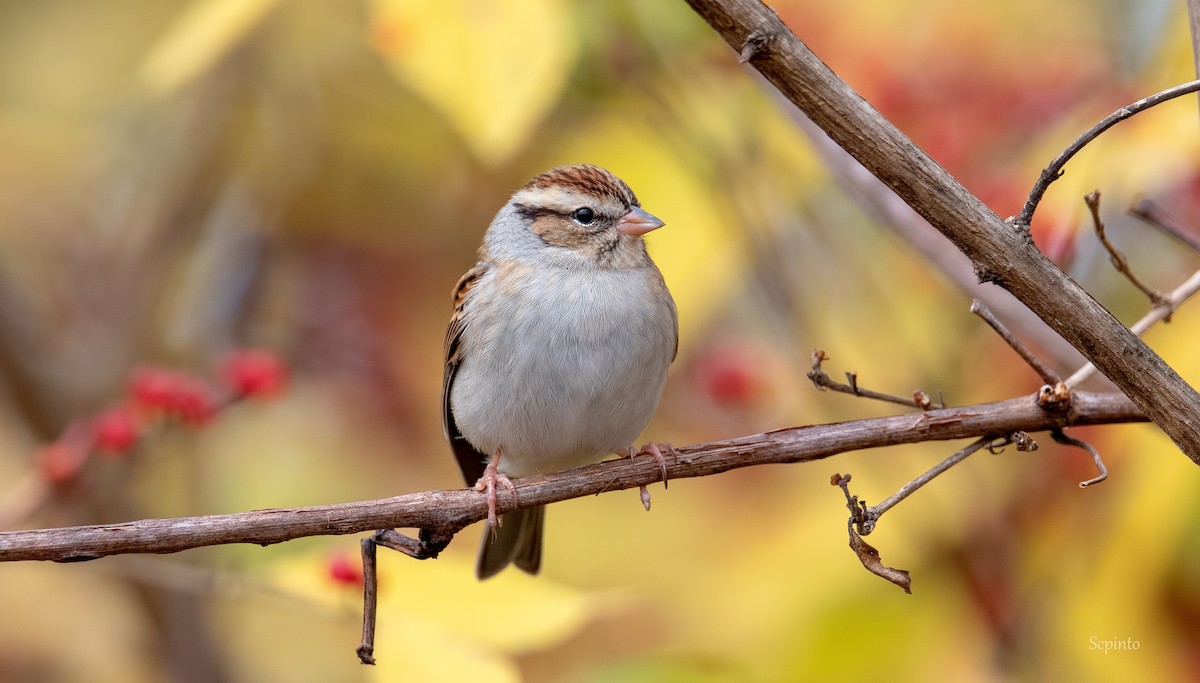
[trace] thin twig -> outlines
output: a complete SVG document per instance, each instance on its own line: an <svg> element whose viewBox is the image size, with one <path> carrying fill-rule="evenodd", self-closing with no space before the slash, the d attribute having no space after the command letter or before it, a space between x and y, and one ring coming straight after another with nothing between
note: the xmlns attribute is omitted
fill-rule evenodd
<svg viewBox="0 0 1200 683"><path fill-rule="evenodd" d="M377 544L374 537L360 539L363 575L363 590L364 600L362 641L355 652L363 665L374 665L375 661L373 657L378 596L377 565Z"/></svg>
<svg viewBox="0 0 1200 683"><path fill-rule="evenodd" d="M847 509L851 512L847 524L847 529L850 547L866 569L872 573L883 578L900 587L907 593L911 593L911 577L908 571L889 567L883 564L879 551L864 541L855 529L855 525L861 525L865 515L865 505L858 497L850 493L848 486L851 480L851 474L833 474L830 484L841 487L847 502Z"/></svg>
<svg viewBox="0 0 1200 683"><path fill-rule="evenodd" d="M1079 488L1086 488L1090 486L1101 482L1107 479L1108 475L1108 470L1104 463L1098 450L1090 444L1074 437L1068 436L1060 430L1051 430L1051 436L1056 442L1065 445L1073 446L1084 450L1090 454L1098 471L1098 475L1091 479L1079 483Z"/></svg>
<svg viewBox="0 0 1200 683"><path fill-rule="evenodd" d="M1194 251L1200 252L1200 240L1189 230L1183 228L1177 218L1153 200L1142 198L1135 203L1129 210L1129 214L1142 220L1161 231L1182 242Z"/></svg>
<svg viewBox="0 0 1200 683"><path fill-rule="evenodd" d="M452 539L452 535L435 534L423 529L416 540L392 529L381 529L361 541L363 568L364 607L363 612L362 640L356 651L361 663L372 666L376 663L373 656L377 613L377 597L378 587L376 567L378 546L398 551L412 558L422 560L436 558Z"/></svg>
<svg viewBox="0 0 1200 683"><path fill-rule="evenodd" d="M846 499L846 506L850 514L849 523L855 525L860 525L866 520L866 505L857 496L850 493L848 486L852 479L852 475L836 473L831 478L831 485L840 487Z"/></svg>
<svg viewBox="0 0 1200 683"><path fill-rule="evenodd" d="M1031 223L1033 215L1049 186L1063 174L1063 168L1069 160L1085 146L1114 125L1144 110L1183 95L1200 91L1200 79L1172 87L1123 107L1104 118L1074 141L1042 171L1019 215L1014 220L1016 225L1028 227Z"/></svg>
<svg viewBox="0 0 1200 683"><path fill-rule="evenodd" d="M1164 297L1165 301L1164 305L1153 308L1129 329L1136 335L1141 336L1154 325L1169 318L1181 305L1195 295L1200 292L1200 271L1196 271L1182 284ZM1071 375L1065 382L1068 387L1075 388L1091 377L1096 371L1094 364L1088 363Z"/></svg>
<svg viewBox="0 0 1200 683"><path fill-rule="evenodd" d="M931 402L927 394L917 389L911 397L896 396L862 388L857 384L857 374L852 372L846 372L848 383L843 384L832 379L822 368L822 363L828 359L826 352L819 348L813 350L811 370L807 374L808 379L819 389L823 390L827 389L856 396L911 407L917 407L923 410L938 409L945 408L944 404Z"/></svg>
<svg viewBox="0 0 1200 683"><path fill-rule="evenodd" d="M1002 439L1001 443L996 443L996 438L992 436L984 436L961 449L902 487L895 493L877 505L864 508L865 518L859 526L859 530L862 535L870 535L880 517L887 511L935 478L977 451L985 447L993 448L1011 441L1007 438Z"/></svg>
<svg viewBox="0 0 1200 683"><path fill-rule="evenodd" d="M1101 243L1109 254L1111 264L1122 274L1138 289L1149 298L1154 307L1167 306L1166 298L1159 292L1141 282L1132 271L1125 256L1109 241L1105 233L1105 226L1100 215L1100 190L1094 190L1085 196L1084 200L1090 211L1097 236ZM1169 314L1165 320L1169 320Z"/></svg>
<svg viewBox="0 0 1200 683"><path fill-rule="evenodd" d="M970 311L983 319L1047 384L1057 384L1061 382L1060 376L1052 369L1038 359L995 317L983 302L978 299L973 299Z"/></svg>
<svg viewBox="0 0 1200 683"><path fill-rule="evenodd" d="M0 532L0 561L44 560L75 561L127 553L169 553L204 546L244 543L266 545L309 536L349 534L379 529L410 528L426 530L421 540L431 546L444 545L462 528L487 517L486 497L471 489L414 493L382 500L171 519L149 519L129 522L64 528ZM850 451L909 443L970 438L1016 431L1036 432L1065 426L1145 421L1145 416L1125 395L1079 393L1073 395L1072 408L1068 413L1046 413L1029 395L1002 401L901 415L782 429L727 440L675 447L676 454L667 458L671 480L705 476L752 465L809 462ZM519 496L503 496L499 502L499 513L597 494L603 490L622 490L657 483L663 475L653 458L619 459L572 470L514 480Z"/></svg>

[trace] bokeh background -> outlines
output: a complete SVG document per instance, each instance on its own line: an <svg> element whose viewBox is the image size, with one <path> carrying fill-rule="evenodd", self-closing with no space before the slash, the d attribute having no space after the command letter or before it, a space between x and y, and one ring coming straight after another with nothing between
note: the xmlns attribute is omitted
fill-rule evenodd
<svg viewBox="0 0 1200 683"><path fill-rule="evenodd" d="M1030 394L1040 382L968 309L970 298L939 238L919 247L911 220L827 148L682 2L311 0L52 0L0 3L0 526L24 528L339 502L462 485L440 429L441 354L451 286L468 266L491 215L532 175L558 163L597 162L622 176L666 226L648 240L679 305L683 338L664 401L645 438L684 444L788 426L893 413L903 409L814 390L804 377L813 347L827 349L831 374L854 369L861 385L905 395L917 386L957 404ZM0 681L442 681L1157 680L1200 678L1200 472L1151 426L1074 430L1102 450L1113 476L1100 487L1078 489L1094 472L1087 454L1042 441L1037 453L977 454L889 513L871 539L887 563L913 572L912 596L866 573L846 546L844 501L829 475L853 472L855 493L876 502L958 447L937 443L851 454L815 464L746 470L654 488L652 513L627 491L553 506L542 577L508 573L480 585L471 572L478 528L469 529L435 562L383 553L377 668L358 665L357 537L307 539L267 548L223 547L71 565L0 565ZM1183 2L1011 0L1003 3L779 0L777 11L824 60L1002 216L1016 214L1039 170L1081 131L1120 105L1195 77ZM1200 233L1200 115L1191 96L1126 121L1087 149L1052 188L1034 220L1037 243L1126 322L1148 308L1097 247L1081 195L1100 187L1111 236L1150 285L1169 291L1200 266L1200 255L1124 213L1135 199L1148 199ZM49 485L36 458L75 421L122 400L134 369L151 364L210 377L231 349L267 348L287 360L291 386L276 400L239 402L198 425L158 425L126 457L90 458L75 477ZM1194 386L1200 381L1200 315L1186 307L1148 339ZM1007 308L1004 316L1061 372L1079 360ZM1106 640L1138 649L1103 652Z"/></svg>

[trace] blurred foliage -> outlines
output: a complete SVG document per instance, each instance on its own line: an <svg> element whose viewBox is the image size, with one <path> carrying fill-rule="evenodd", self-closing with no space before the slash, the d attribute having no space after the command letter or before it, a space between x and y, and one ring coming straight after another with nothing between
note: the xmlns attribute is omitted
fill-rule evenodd
<svg viewBox="0 0 1200 683"><path fill-rule="evenodd" d="M878 415L894 408L816 392L803 379L812 347L828 349L830 373L856 369L862 385L903 394L916 385L958 404L1033 392L1038 380L971 314L964 296L857 206L813 155L791 112L681 3L563 0L329 3L316 0L43 1L0 5L0 517L33 527L367 499L461 484L439 429L441 349L451 286L468 265L491 214L530 176L556 163L597 162L619 173L669 226L649 239L679 305L683 339L664 402L646 437L683 444L792 425ZM845 456L825 464L753 470L655 488L652 515L628 492L555 505L541 578L507 574L479 585L471 577L474 528L433 563L384 554L377 668L355 663L361 595L346 571L358 548L354 538L307 539L268 549L235 546L68 566L0 565L0 680L77 681L225 680L770 681L805 680L1168 680L1200 677L1200 481L1194 467L1150 426L1076 430L1103 451L1113 476L1083 492L1074 483L1092 475L1087 454L1046 444L1036 453L977 454L890 513L870 542L915 578L911 597L864 572L846 547L842 499L828 475L851 470L857 494L874 503L956 448L934 443ZM1177 4L1126 0L992 3L773 2L786 21L823 59L1001 215L1015 214L1041 168L1081 131L1120 105L1192 77L1188 25ZM1147 307L1096 246L1080 196L1101 187L1110 234L1145 278L1166 291L1200 266L1200 256L1122 214L1134 197L1150 197L1194 230L1200 229L1200 149L1195 98L1184 98L1123 123L1072 161L1034 219L1037 242L1121 318L1132 323ZM79 480L29 499L33 455L75 419L109 404L142 362L210 374L230 348L272 348L291 363L291 391L276 403L235 405L201 430L169 429L143 437L131 458L88 462ZM1186 307L1148 339L1193 385L1200 381L1199 319ZM1129 639L1140 649L1101 653L1092 643Z"/></svg>

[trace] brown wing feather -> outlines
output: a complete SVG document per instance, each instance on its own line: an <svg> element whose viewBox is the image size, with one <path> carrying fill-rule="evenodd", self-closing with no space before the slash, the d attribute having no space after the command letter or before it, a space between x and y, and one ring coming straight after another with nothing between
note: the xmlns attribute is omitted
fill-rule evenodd
<svg viewBox="0 0 1200 683"><path fill-rule="evenodd" d="M481 261L466 272L455 286L452 294L454 309L447 331L444 349L445 363L442 402L443 426L445 435L450 444L467 484L473 486L483 475L488 455L477 451L462 435L456 425L450 401L451 392L456 372L461 362L462 343L462 335L466 325L463 316L463 307L469 292L487 269L487 264Z"/></svg>

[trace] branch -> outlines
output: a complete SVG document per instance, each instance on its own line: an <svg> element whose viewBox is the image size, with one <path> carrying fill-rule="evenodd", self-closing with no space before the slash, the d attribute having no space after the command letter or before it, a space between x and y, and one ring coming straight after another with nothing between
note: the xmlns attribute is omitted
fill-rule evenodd
<svg viewBox="0 0 1200 683"><path fill-rule="evenodd" d="M1095 231L1100 242L1109 255L1111 263L1118 272L1125 276L1127 280L1146 296L1154 307L1165 307L1168 302L1162 294L1146 285L1135 275L1130 267L1126 258L1111 242L1107 237L1104 223L1100 215L1100 190L1094 190L1083 197L1092 218Z"/></svg>
<svg viewBox="0 0 1200 683"><path fill-rule="evenodd" d="M1140 112L1167 101L1186 94L1200 91L1200 80L1194 80L1162 91L1121 108L1103 119L1073 142L1042 171L1019 215L1015 220L1018 225L1029 226L1035 210L1050 185L1063 175L1063 168L1068 161L1085 146L1114 125Z"/></svg>
<svg viewBox="0 0 1200 683"><path fill-rule="evenodd" d="M814 55L771 10L757 0L688 0L688 4L745 60L749 62L806 115L969 257L979 280L1002 285L1077 349L1115 384L1196 463L1200 465L1200 395L1138 337L1133 334L1034 246L1027 226L1006 223L876 111ZM1136 102L1123 118L1151 105ZM1160 101L1176 93L1167 92L1147 99ZM1175 89L1200 88L1200 81Z"/></svg>
<svg viewBox="0 0 1200 683"><path fill-rule="evenodd" d="M972 303L970 311L983 319L1047 384L1059 384L1062 380L1055 371L1039 359L1031 352L996 318L982 301L975 299Z"/></svg>
<svg viewBox="0 0 1200 683"><path fill-rule="evenodd" d="M170 553L203 546L239 543L266 545L309 536L350 534L380 529L415 528L429 531L426 537L444 540L487 515L486 497L471 489L414 493L387 499L297 508L260 510L241 513L37 530L0 532L0 561L48 560L68 562L126 553ZM1070 410L1053 414L1038 407L1033 396L905 415L784 429L727 440L679 447L667 459L670 480L704 476L753 465L808 462L853 450L935 440L963 439L1021 431L1033 432L1078 425L1145 421L1144 415L1123 395L1074 393ZM663 477L655 458L624 458L562 472L515 480L515 493L500 492L498 513L570 499L653 484Z"/></svg>
<svg viewBox="0 0 1200 683"><path fill-rule="evenodd" d="M1167 320L1177 308L1200 291L1200 271L1196 271L1182 284L1165 296L1166 304L1153 308L1130 328L1133 333L1140 336L1157 323ZM1066 380L1066 384L1070 387L1077 387L1092 376L1096 370L1095 366L1090 363L1082 367Z"/></svg>
<svg viewBox="0 0 1200 683"><path fill-rule="evenodd" d="M846 372L847 383L841 383L834 380L822 369L822 364L829 358L823 349L817 348L811 353L811 368L806 376L818 390L830 390L879 401L901 405L911 408L916 407L924 410L945 408L944 400L934 404L925 392L917 388L911 397L900 397L863 388L858 385L857 372Z"/></svg>

